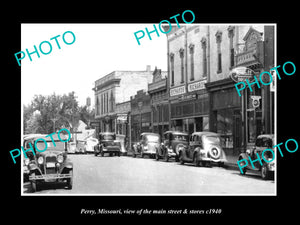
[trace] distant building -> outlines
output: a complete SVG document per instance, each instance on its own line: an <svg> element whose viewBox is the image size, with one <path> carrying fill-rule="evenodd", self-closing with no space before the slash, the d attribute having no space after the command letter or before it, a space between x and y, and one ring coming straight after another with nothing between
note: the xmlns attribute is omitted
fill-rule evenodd
<svg viewBox="0 0 300 225"><path fill-rule="evenodd" d="M154 68L152 83L148 83L148 92L151 98L151 122L152 132L157 133L161 135L166 131L169 130L169 107L168 100L169 98L167 88L167 71L161 71L161 69Z"/></svg>
<svg viewBox="0 0 300 225"><path fill-rule="evenodd" d="M116 130L116 125L118 118L116 110L116 104L129 101L131 96L135 95L138 90L143 89L147 89L149 83L152 79L152 72L150 66L147 66L145 71L114 71L95 81L95 86L93 89L95 92L95 121L100 123L97 127L97 133L106 131L115 132Z"/></svg>
<svg viewBox="0 0 300 225"><path fill-rule="evenodd" d="M131 143L137 142L141 133L146 132L151 132L151 126L152 128L151 119L151 106L150 104L151 100L150 95L145 91L147 90L141 90L137 91L136 95L132 96L130 101L131 103Z"/></svg>

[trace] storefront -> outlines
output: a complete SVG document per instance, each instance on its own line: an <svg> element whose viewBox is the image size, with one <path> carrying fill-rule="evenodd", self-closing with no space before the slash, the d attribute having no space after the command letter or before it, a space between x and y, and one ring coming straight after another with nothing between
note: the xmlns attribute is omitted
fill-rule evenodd
<svg viewBox="0 0 300 225"><path fill-rule="evenodd" d="M238 96L234 87L234 82L230 77L225 79L205 84L207 88L210 93L210 130L220 134L222 139L222 146L227 153L241 152L240 151L243 145L243 128L244 124L242 118L242 102L241 97Z"/></svg>
<svg viewBox="0 0 300 225"><path fill-rule="evenodd" d="M186 132L190 134L194 132L205 131L209 131L209 115L208 117L209 111L208 96L207 91L203 90L197 93L192 93L188 95L183 95L174 100L171 100L170 104L171 110L171 129L174 130Z"/></svg>

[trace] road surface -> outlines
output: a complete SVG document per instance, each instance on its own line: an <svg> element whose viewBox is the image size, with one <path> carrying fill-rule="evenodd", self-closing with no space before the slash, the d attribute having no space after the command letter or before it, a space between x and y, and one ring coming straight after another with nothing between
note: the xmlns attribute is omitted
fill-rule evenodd
<svg viewBox="0 0 300 225"><path fill-rule="evenodd" d="M64 183L57 184L53 183L48 183L42 184L40 189L33 194L58 195L86 195L84 194L94 195L98 194L103 195L109 194L114 195L214 195L275 195L275 184L274 180L262 180L258 174L248 172L245 176L240 175L238 170L219 167L214 165L211 167L196 167L192 164L181 165L173 161L168 162L158 161L154 159L144 158L135 158L123 156L119 157L101 156L96 157L88 154L89 155L68 155L73 162L74 168L73 172L74 176L73 183L73 188L70 190L66 189ZM24 194L31 193L30 182L24 182L23 189Z"/></svg>

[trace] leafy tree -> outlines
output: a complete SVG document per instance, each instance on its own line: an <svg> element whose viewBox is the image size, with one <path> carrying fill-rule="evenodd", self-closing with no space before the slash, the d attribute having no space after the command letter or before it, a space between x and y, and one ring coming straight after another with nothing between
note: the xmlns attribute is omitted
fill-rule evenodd
<svg viewBox="0 0 300 225"><path fill-rule="evenodd" d="M24 116L23 114L24 122L24 133L41 133L48 134L58 130L64 127L68 128L71 132L77 128L80 117L80 115L78 103L76 99L75 92L70 92L72 93L61 95L63 96L54 94L46 96L40 95L35 95L30 105L26 106L23 106L24 110Z"/></svg>

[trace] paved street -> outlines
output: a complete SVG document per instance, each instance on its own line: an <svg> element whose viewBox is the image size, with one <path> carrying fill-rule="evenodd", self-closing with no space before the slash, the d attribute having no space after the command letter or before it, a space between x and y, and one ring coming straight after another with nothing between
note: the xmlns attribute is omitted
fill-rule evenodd
<svg viewBox="0 0 300 225"><path fill-rule="evenodd" d="M74 163L74 177L72 190L65 189L64 184L53 184L49 183L41 185L41 190L35 193L46 194L61 194L65 195L72 194L164 194L195 194L204 195L208 194L212 195L225 194L233 195L254 194L275 194L275 182L272 180L262 180L259 175L251 172L244 176L240 175L238 170L234 169L227 169L215 166L211 167L196 167L191 164L181 165L175 161L165 162L147 158L117 157L96 157L93 155L68 155ZM30 182L24 183L24 193L31 193Z"/></svg>

